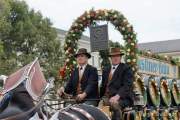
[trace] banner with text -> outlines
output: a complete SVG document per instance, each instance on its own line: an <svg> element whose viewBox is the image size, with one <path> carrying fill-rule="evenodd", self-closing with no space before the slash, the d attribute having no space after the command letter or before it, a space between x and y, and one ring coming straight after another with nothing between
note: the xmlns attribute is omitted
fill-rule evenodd
<svg viewBox="0 0 180 120"><path fill-rule="evenodd" d="M138 58L138 67L139 71L138 72L146 74L154 75L159 76L165 76L171 78L178 78L178 66L170 64L171 63L167 63L156 59L152 59L140 56Z"/></svg>

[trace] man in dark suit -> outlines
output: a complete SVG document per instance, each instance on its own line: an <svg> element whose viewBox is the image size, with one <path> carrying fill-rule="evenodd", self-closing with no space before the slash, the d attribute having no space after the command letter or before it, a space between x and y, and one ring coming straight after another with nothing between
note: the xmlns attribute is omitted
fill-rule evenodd
<svg viewBox="0 0 180 120"><path fill-rule="evenodd" d="M98 102L95 100L93 101L92 99L97 99L99 98L98 89L98 76L97 69L94 67L88 64L88 60L91 56L87 51L85 48L81 48L75 55L75 57L77 61L78 66L76 67L72 73L70 78L67 83L65 87L61 87L58 92L60 96L64 93L63 92L70 94L71 94L76 97L79 102L84 102L84 103L92 105L97 106ZM87 99L91 99L92 100L90 101Z"/></svg>
<svg viewBox="0 0 180 120"><path fill-rule="evenodd" d="M112 109L113 114L112 116L112 120L121 120L122 118L122 109L126 107L134 105L133 104L133 73L131 69L127 64L121 63L121 59L122 55L124 55L120 50L120 48L111 48L110 54L112 65L109 67L104 68L102 75L102 84L100 90L100 96L103 97L103 96L107 98L110 105Z"/></svg>

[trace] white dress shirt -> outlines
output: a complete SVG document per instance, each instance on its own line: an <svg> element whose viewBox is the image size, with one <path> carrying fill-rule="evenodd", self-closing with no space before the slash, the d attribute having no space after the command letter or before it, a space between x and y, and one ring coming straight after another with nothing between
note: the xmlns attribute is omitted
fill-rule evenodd
<svg viewBox="0 0 180 120"><path fill-rule="evenodd" d="M79 71L81 76L82 76L84 72L87 65L88 64L86 64L82 66L78 65ZM82 69L81 70L81 68L82 68Z"/></svg>
<svg viewBox="0 0 180 120"><path fill-rule="evenodd" d="M111 68L112 75L113 75L115 71L119 65L119 64L115 65L112 65Z"/></svg>

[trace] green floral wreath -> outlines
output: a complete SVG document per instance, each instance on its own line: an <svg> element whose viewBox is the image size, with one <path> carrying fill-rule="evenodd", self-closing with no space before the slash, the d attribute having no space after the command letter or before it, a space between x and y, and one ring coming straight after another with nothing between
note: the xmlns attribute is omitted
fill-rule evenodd
<svg viewBox="0 0 180 120"><path fill-rule="evenodd" d="M126 54L125 61L131 66L133 71L136 72L137 70L137 45L136 34L133 29L132 25L130 25L128 21L124 16L124 15L119 12L115 10L93 10L92 8L92 10L84 12L83 14L74 21L67 34L65 40L64 48L65 52L65 59L66 57L65 66L65 76L69 76L73 67L76 63L74 56L77 50L77 45L78 41L81 37L84 30L91 25L96 21L110 21L115 27L123 36L123 38L125 41L125 50Z"/></svg>

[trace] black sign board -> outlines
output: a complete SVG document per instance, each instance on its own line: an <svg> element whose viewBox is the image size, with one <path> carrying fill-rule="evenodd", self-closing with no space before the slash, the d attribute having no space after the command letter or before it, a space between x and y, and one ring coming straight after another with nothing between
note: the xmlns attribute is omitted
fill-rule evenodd
<svg viewBox="0 0 180 120"><path fill-rule="evenodd" d="M91 51L94 52L101 50L107 50L108 48L108 26L106 25L102 25L100 26L90 27L90 37Z"/></svg>

